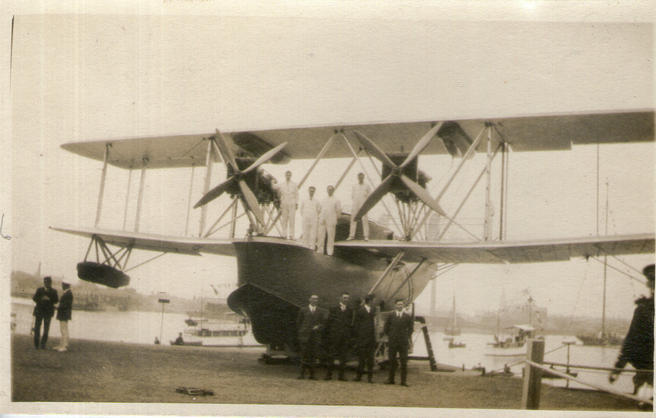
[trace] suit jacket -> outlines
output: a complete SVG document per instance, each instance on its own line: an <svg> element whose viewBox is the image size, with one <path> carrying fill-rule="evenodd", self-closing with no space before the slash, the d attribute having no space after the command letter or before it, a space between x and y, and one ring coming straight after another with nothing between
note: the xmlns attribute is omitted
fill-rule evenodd
<svg viewBox="0 0 656 418"><path fill-rule="evenodd" d="M384 333L388 336L389 344L392 345L408 346L413 330L413 321L411 316L405 313L401 314L401 318L397 317L396 311L392 311L386 319L384 327Z"/></svg>
<svg viewBox="0 0 656 418"><path fill-rule="evenodd" d="M653 369L654 365L653 359L654 341L654 301L653 297L649 298L644 297L637 300L633 318L628 332L623 344L621 351L615 366L617 368L623 368L627 362L632 364L636 369Z"/></svg>
<svg viewBox="0 0 656 418"><path fill-rule="evenodd" d="M71 320L72 316L72 312L73 298L72 291L69 289L63 293L58 306L56 319L62 321L66 321Z"/></svg>
<svg viewBox="0 0 656 418"><path fill-rule="evenodd" d="M33 297L33 301L36 302L36 305L33 312L34 316L48 317L52 317L54 314L54 306L58 301L58 297L57 292L54 288L46 289L45 286L37 289Z"/></svg>
<svg viewBox="0 0 656 418"><path fill-rule="evenodd" d="M370 307L370 312L368 312L363 305L356 310L354 320L354 333L356 346L365 346L375 344L376 340L375 317L376 315L374 307Z"/></svg>
<svg viewBox="0 0 656 418"><path fill-rule="evenodd" d="M314 313L311 312L308 306L304 306L299 311L296 322L299 342L304 343L309 341L313 337L319 337L323 331L328 317L328 310L318 307L316 308ZM316 330L312 329L318 325L318 329Z"/></svg>
<svg viewBox="0 0 656 418"><path fill-rule="evenodd" d="M330 308L327 326L328 330L328 336L331 343L335 343L342 340L351 338L352 333L353 319L354 313L352 308L348 306L342 311L339 305Z"/></svg>

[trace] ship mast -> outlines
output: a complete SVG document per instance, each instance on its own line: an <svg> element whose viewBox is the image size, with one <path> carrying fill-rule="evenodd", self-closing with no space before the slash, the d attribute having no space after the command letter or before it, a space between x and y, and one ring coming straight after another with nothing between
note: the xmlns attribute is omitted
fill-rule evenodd
<svg viewBox="0 0 656 418"><path fill-rule="evenodd" d="M604 254L603 284L602 312L601 334L601 338L606 339L605 325L606 313L605 314L606 304L606 297L607 265L607 256L608 255ZM606 181L606 200L605 223L605 235L608 235L608 215L609 209L608 186L608 181Z"/></svg>

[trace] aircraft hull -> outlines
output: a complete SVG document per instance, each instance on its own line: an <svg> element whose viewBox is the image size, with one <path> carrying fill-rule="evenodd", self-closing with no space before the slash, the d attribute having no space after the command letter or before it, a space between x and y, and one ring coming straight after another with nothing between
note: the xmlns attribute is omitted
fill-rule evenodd
<svg viewBox="0 0 656 418"><path fill-rule="evenodd" d="M365 297L374 286L391 260L386 257L381 257L366 251L359 252L345 248L336 248L333 256L324 255L291 242L266 242L254 240L245 242L235 242L238 266L238 288L227 299L231 309L250 318L256 340L263 344L269 344L280 349L297 350L296 337L296 318L299 308L306 304L310 295L317 294L320 298L320 306L326 308L336 304L342 292L350 292L353 302ZM409 263L391 271L375 290L376 303L382 303L382 311L391 309L394 298L406 298L412 300L418 296L434 273L434 266L429 263L423 264L414 274L410 283L403 281L417 264Z"/></svg>

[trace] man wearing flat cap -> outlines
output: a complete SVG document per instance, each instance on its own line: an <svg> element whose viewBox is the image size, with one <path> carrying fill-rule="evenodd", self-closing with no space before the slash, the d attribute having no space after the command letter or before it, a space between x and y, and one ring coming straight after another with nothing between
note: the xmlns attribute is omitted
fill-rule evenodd
<svg viewBox="0 0 656 418"><path fill-rule="evenodd" d="M620 353L615 365L615 369L622 369L628 363L638 370L633 378L634 386L634 394L637 393L639 388L645 383L653 386L653 372L654 364L653 360L654 340L654 264L650 264L643 269L643 273L647 279L647 285L650 292L649 297L642 297L635 302L636 306L629 330L625 339ZM610 373L609 380L611 383L615 381L621 370L615 370Z"/></svg>
<svg viewBox="0 0 656 418"><path fill-rule="evenodd" d="M73 294L70 288L70 284L66 282L62 282L62 287L63 293L59 303L56 319L59 321L60 325L61 337L59 346L55 348L58 351L63 352L67 351L69 342L68 320L69 322L72 317Z"/></svg>

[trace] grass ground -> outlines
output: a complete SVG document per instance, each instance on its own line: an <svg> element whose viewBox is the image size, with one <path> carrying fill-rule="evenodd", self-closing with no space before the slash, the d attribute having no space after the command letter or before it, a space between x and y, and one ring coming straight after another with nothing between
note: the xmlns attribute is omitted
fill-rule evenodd
<svg viewBox="0 0 656 418"><path fill-rule="evenodd" d="M156 346L76 340L72 342L70 351L62 353L51 350L34 350L29 336L15 335L12 340L12 361L11 398L14 402L97 402L262 404L390 406L453 408L518 409L520 405L522 380L503 377L484 377L451 373L430 372L425 362L410 362L407 388L382 384L386 377L383 371L376 372L374 384L351 382L297 380L298 368L289 364L266 365L257 361L263 350L218 349L178 346ZM542 385L540 409L565 410L637 410L636 403L599 392L574 391ZM182 385L212 390L215 395L195 398L174 391ZM352 370L347 377L353 378Z"/></svg>

